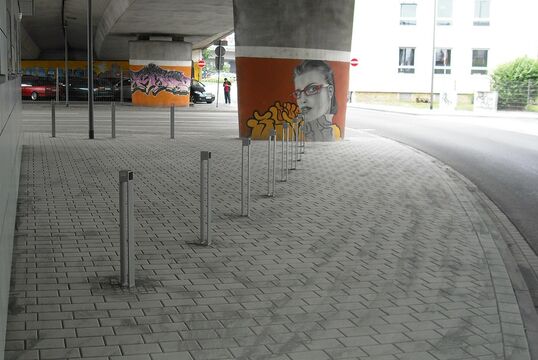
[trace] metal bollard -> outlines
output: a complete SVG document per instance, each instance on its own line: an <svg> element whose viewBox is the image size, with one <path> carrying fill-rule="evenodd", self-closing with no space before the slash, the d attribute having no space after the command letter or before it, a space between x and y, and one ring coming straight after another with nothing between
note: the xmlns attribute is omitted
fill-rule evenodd
<svg viewBox="0 0 538 360"><path fill-rule="evenodd" d="M122 286L131 288L135 286L135 249L134 226L134 191L133 172L128 170L121 170L119 173L119 189L120 219L120 280Z"/></svg>
<svg viewBox="0 0 538 360"><path fill-rule="evenodd" d="M249 138L242 139L241 176L241 216L249 217L250 213L250 151L251 139ZM247 155L246 161L246 195L245 192L245 147ZM246 201L246 206L244 205Z"/></svg>
<svg viewBox="0 0 538 360"><path fill-rule="evenodd" d="M52 137L55 137L56 135L56 117L55 106L55 102L53 101L51 101L51 124L52 130L51 128L52 133Z"/></svg>
<svg viewBox="0 0 538 360"><path fill-rule="evenodd" d="M302 133L301 144L301 154L305 154L306 142L305 140L306 136L304 132L304 130L302 130L301 133ZM304 126L304 125L300 127L303 128Z"/></svg>
<svg viewBox="0 0 538 360"><path fill-rule="evenodd" d="M272 129L269 136L268 141L268 172L267 185L268 189L267 192L267 196L274 197L275 181L275 176L276 154L276 130ZM271 166L271 161L272 163L272 169ZM272 154L272 159L270 158Z"/></svg>
<svg viewBox="0 0 538 360"><path fill-rule="evenodd" d="M298 126L298 161L301 161L302 147L302 138L303 134L302 131L302 127L299 121Z"/></svg>
<svg viewBox="0 0 538 360"><path fill-rule="evenodd" d="M284 126L282 126L281 143L281 176L280 180L283 182L285 181L284 178L284 151L285 147L284 143L285 131Z"/></svg>
<svg viewBox="0 0 538 360"><path fill-rule="evenodd" d="M123 72L123 68L120 68L120 103L124 104L123 103Z"/></svg>
<svg viewBox="0 0 538 360"><path fill-rule="evenodd" d="M173 139L175 138L175 106L173 103L170 109L170 138Z"/></svg>
<svg viewBox="0 0 538 360"><path fill-rule="evenodd" d="M116 118L115 113L116 115L115 106L115 102L112 102L111 105L111 134L112 138L115 138L116 136Z"/></svg>
<svg viewBox="0 0 538 360"><path fill-rule="evenodd" d="M59 70L60 69L56 68L55 77L56 77L55 92L55 101L58 102L59 102Z"/></svg>
<svg viewBox="0 0 538 360"><path fill-rule="evenodd" d="M200 244L206 246L211 245L211 207L210 166L211 152L202 150L200 160Z"/></svg>
<svg viewBox="0 0 538 360"><path fill-rule="evenodd" d="M294 126L293 122L289 124L291 125L290 126L288 134L289 136L288 142L289 140L289 163L288 168L290 171L293 170L293 165L294 145L293 139L294 135Z"/></svg>
<svg viewBox="0 0 538 360"><path fill-rule="evenodd" d="M295 142L294 148L295 152L294 157L294 169L297 169L297 163L299 160L299 130L300 126L298 121L296 124L296 129L294 133L295 137L295 139L294 144Z"/></svg>
<svg viewBox="0 0 538 360"><path fill-rule="evenodd" d="M284 153L283 164L283 177L282 181L287 181L288 179L288 161L289 155L288 157L289 149L289 124L286 122L284 122L283 127L283 137L285 144L285 149L283 148Z"/></svg>
<svg viewBox="0 0 538 360"><path fill-rule="evenodd" d="M297 160L297 134L298 122L296 118L292 121L291 128L291 155L290 166L290 170L296 170Z"/></svg>

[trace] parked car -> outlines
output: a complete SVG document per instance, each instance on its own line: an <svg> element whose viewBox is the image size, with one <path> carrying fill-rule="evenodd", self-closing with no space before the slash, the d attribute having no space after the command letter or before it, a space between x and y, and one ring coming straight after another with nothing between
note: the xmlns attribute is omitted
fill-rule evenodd
<svg viewBox="0 0 538 360"><path fill-rule="evenodd" d="M201 102L211 104L215 99L215 95L211 93L206 92L204 84L194 79L192 79L190 90L190 101L193 103L199 103Z"/></svg>
<svg viewBox="0 0 538 360"><path fill-rule="evenodd" d="M120 84L119 80L116 84L114 84L113 92L114 90L114 96L116 100L121 100L121 95L123 95L123 100L126 101L130 101L132 100L131 93L131 78L127 78L122 80L124 81Z"/></svg>
<svg viewBox="0 0 538 360"><path fill-rule="evenodd" d="M69 78L69 100L88 100L88 80L85 78ZM94 97L97 92L99 87L96 80L94 82Z"/></svg>
<svg viewBox="0 0 538 360"><path fill-rule="evenodd" d="M50 99L55 98L56 94L56 84L47 78L23 75L21 81L21 92L22 98L29 98L34 101L41 99Z"/></svg>
<svg viewBox="0 0 538 360"><path fill-rule="evenodd" d="M114 83L115 79L106 78L96 79L95 83L96 89L94 93L94 99L97 101L115 101Z"/></svg>

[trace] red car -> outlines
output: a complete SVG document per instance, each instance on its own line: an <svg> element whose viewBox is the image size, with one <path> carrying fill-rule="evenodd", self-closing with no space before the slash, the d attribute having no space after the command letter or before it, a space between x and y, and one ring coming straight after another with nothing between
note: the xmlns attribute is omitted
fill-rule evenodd
<svg viewBox="0 0 538 360"><path fill-rule="evenodd" d="M56 94L56 86L49 80L45 78L34 77L30 76L23 76L21 80L21 93L23 98L29 98L34 101L40 99L50 99L55 98Z"/></svg>

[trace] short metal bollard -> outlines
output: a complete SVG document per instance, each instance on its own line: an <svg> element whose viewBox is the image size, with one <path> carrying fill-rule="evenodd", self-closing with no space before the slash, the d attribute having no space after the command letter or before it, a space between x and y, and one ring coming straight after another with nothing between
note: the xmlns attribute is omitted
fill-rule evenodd
<svg viewBox="0 0 538 360"><path fill-rule="evenodd" d="M301 149L300 154L305 154L305 137L304 128L304 124L300 126L300 145Z"/></svg>
<svg viewBox="0 0 538 360"><path fill-rule="evenodd" d="M134 189L133 172L128 170L121 170L119 173L119 189L120 219L120 279L122 287L127 287L131 288L135 286L135 249L134 226Z"/></svg>
<svg viewBox="0 0 538 360"><path fill-rule="evenodd" d="M297 166L298 150L298 122L297 118L294 118L292 123L291 126L291 153L290 170L296 170Z"/></svg>
<svg viewBox="0 0 538 360"><path fill-rule="evenodd" d="M303 139L303 127L299 122L298 127L298 143L299 141L298 150L298 161L301 161L303 152L303 147L302 143Z"/></svg>
<svg viewBox="0 0 538 360"><path fill-rule="evenodd" d="M250 213L250 152L251 138L243 138L242 141L242 146L241 169L241 216L249 217ZM245 159L245 151L246 153L246 162Z"/></svg>
<svg viewBox="0 0 538 360"><path fill-rule="evenodd" d="M124 99L123 98L123 68L120 68L120 103L124 104L123 103Z"/></svg>
<svg viewBox="0 0 538 360"><path fill-rule="evenodd" d="M55 89L55 101L58 102L59 102L59 70L60 69L56 68L55 75L56 80Z"/></svg>
<svg viewBox="0 0 538 360"><path fill-rule="evenodd" d="M52 130L51 128L52 136L53 137L57 136L56 135L56 117L55 106L55 102L53 101L51 101L51 124Z"/></svg>
<svg viewBox="0 0 538 360"><path fill-rule="evenodd" d="M170 138L173 139L175 138L175 106L173 103L172 106L170 108Z"/></svg>
<svg viewBox="0 0 538 360"><path fill-rule="evenodd" d="M115 106L115 102L112 102L111 105L111 134L112 138L115 138L116 136L116 118L115 113L116 115Z"/></svg>
<svg viewBox="0 0 538 360"><path fill-rule="evenodd" d="M286 182L288 178L288 165L289 133L289 124L286 122L283 123L282 140L282 159L281 180L282 182Z"/></svg>
<svg viewBox="0 0 538 360"><path fill-rule="evenodd" d="M296 124L294 136L295 136L294 143L295 143L294 148L295 152L294 157L294 169L297 169L297 163L300 159L299 145L299 133L300 129L299 122L296 123Z"/></svg>
<svg viewBox="0 0 538 360"><path fill-rule="evenodd" d="M268 172L267 185L268 187L267 196L274 197L275 185L275 180L276 172L275 168L276 162L276 133L275 129L272 129L269 135L268 142Z"/></svg>
<svg viewBox="0 0 538 360"><path fill-rule="evenodd" d="M211 195L210 166L211 152L202 150L200 160L200 244L207 246L211 245Z"/></svg>

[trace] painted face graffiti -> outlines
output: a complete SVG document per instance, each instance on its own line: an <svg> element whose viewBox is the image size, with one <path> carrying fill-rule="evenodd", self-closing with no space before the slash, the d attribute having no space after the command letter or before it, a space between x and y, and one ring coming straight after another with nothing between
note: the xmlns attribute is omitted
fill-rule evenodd
<svg viewBox="0 0 538 360"><path fill-rule="evenodd" d="M305 121L304 131L306 140L313 141L332 141L339 138L339 131L335 131L336 126L332 124L333 115L335 114L337 109L335 97L334 77L331 68L326 62L318 60L306 60L294 69L294 85L295 89L292 94L301 112L300 116Z"/></svg>
<svg viewBox="0 0 538 360"><path fill-rule="evenodd" d="M330 113L331 98L334 90L332 85L327 84L322 75L318 72L312 70L295 77L295 87L296 89L293 94L304 118L306 122L311 122L323 115Z"/></svg>
<svg viewBox="0 0 538 360"><path fill-rule="evenodd" d="M136 72L131 72L132 86L131 84L133 95L137 90L148 95L153 95L155 96L162 91L166 91L175 95L189 95L190 78L185 76L181 71L171 71L161 68L154 64L150 64Z"/></svg>

